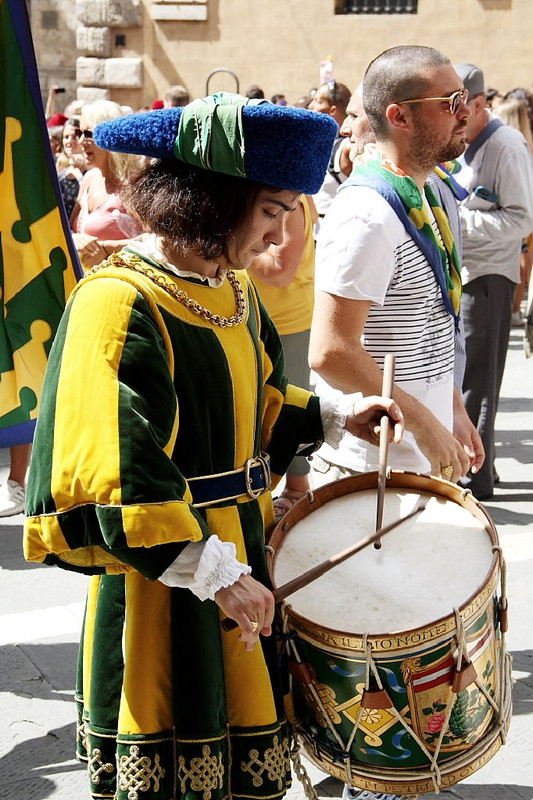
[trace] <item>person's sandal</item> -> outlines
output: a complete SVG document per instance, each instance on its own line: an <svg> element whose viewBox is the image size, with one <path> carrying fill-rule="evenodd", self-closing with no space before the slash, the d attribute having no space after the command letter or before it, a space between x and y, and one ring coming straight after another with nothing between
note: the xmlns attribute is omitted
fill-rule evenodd
<svg viewBox="0 0 533 800"><path fill-rule="evenodd" d="M291 490L284 489L282 493L277 497L273 501L276 523L278 523L283 516L292 508L294 504L306 494L306 490Z"/></svg>

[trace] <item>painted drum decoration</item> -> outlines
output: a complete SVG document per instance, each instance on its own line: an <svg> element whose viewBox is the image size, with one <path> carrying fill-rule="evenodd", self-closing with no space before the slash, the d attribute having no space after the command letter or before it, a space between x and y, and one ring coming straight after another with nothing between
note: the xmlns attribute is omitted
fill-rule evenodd
<svg viewBox="0 0 533 800"><path fill-rule="evenodd" d="M308 756L321 769L355 787L380 792L403 794L431 792L459 782L489 761L505 741L511 714L511 664L505 649L507 602L505 594L505 565L493 521L471 493L442 480L394 470L388 474L383 526L404 516L421 503L426 505L422 512L384 537L381 549L368 547L287 598L281 607L282 639L291 675L294 725ZM377 473L366 473L321 487L296 503L275 528L269 543L271 578L275 589L374 531Z"/></svg>

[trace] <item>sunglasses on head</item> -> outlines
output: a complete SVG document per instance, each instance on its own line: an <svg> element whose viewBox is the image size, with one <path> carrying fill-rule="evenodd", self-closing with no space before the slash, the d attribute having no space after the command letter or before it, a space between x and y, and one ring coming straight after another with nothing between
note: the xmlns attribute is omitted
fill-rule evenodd
<svg viewBox="0 0 533 800"><path fill-rule="evenodd" d="M468 101L469 93L467 89L463 88L454 92L449 96L445 97L435 97L421 98L401 101L399 104L411 104L427 102L447 102L449 106L449 110L451 114L455 114L458 110L461 102L466 104Z"/></svg>
<svg viewBox="0 0 533 800"><path fill-rule="evenodd" d="M333 78L327 82L327 87L330 98L332 104L335 104L337 100L337 85L335 80Z"/></svg>

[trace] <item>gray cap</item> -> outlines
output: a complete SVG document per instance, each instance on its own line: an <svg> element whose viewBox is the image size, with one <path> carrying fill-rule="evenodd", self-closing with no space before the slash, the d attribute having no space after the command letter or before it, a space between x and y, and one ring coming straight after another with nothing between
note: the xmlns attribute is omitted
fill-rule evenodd
<svg viewBox="0 0 533 800"><path fill-rule="evenodd" d="M454 65L454 68L461 79L463 80L464 86L468 91L470 96L478 95L484 93L484 79L483 72L476 66L470 63L461 63Z"/></svg>

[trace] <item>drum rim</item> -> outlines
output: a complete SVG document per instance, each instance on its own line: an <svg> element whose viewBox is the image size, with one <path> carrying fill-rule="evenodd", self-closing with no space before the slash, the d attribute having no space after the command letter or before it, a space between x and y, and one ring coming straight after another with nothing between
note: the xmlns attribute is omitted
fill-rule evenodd
<svg viewBox="0 0 533 800"><path fill-rule="evenodd" d="M274 578L274 567L280 544L295 524L331 501L351 493L349 489L354 485L361 491L377 488L378 471L347 477L307 492L305 496L295 503L274 528L269 539L267 554L267 561L269 576L273 589L277 588ZM415 627L391 632L347 632L318 623L294 610L289 598L283 602L286 613L303 627L308 629L324 631L324 638L320 637L321 645L328 647L326 639L331 638L330 649L355 650L360 648L364 639L372 643L376 650L381 650L380 641L388 641L398 637L406 638L414 637L429 628L442 627L446 628L438 635L447 638L456 628L456 620L453 612ZM390 470L387 475L386 488L410 488L415 486L421 491L429 491L429 487L436 484L440 489L439 495L456 502L482 522L494 548L499 548L499 540L495 524L486 510L470 491L439 478L401 470ZM483 580L469 597L456 607L466 623L476 612L481 612L494 595L498 577L497 569L500 562L498 550L494 549L490 566ZM413 645L405 644L382 649L392 655ZM472 606L475 600L479 601L468 616L463 616L465 610ZM415 644L420 645L420 638Z"/></svg>

